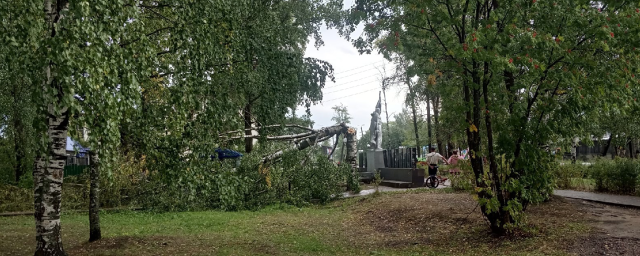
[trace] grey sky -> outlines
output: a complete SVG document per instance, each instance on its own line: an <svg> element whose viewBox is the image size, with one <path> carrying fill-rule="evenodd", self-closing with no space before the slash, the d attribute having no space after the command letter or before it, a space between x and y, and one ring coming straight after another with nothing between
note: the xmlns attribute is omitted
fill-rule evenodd
<svg viewBox="0 0 640 256"><path fill-rule="evenodd" d="M351 126L367 129L378 98L378 93L381 89L379 80L380 74L376 67L380 68L385 64L388 75L392 74L395 68L393 64L386 61L382 55L376 53L360 55L350 42L339 36L336 30L322 29L322 34L325 45L317 50L311 42L306 51L306 56L321 59L329 62L333 65L336 76L336 82L327 84L323 90L324 98L322 103L311 108L312 118L315 123L314 128L318 128L333 125L331 118L333 114L331 107L342 103L346 106L352 118ZM391 120L393 114L402 111L404 95L399 88L395 87L387 91L387 102ZM304 109L298 108L298 114L304 114Z"/></svg>

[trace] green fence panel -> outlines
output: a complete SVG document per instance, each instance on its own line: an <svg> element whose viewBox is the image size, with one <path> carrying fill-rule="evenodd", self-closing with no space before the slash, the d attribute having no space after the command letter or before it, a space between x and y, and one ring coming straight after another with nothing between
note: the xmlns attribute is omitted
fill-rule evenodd
<svg viewBox="0 0 640 256"><path fill-rule="evenodd" d="M64 177L72 176L76 176L81 174L87 170L89 166L87 165L65 165L64 172Z"/></svg>

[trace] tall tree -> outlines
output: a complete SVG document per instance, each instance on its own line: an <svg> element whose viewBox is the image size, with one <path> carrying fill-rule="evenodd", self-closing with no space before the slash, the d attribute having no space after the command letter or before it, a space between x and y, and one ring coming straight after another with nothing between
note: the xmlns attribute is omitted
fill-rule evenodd
<svg viewBox="0 0 640 256"><path fill-rule="evenodd" d="M349 15L344 31L352 31L356 25L366 23L363 35L352 42L363 52L371 52L377 45L380 51L398 54L411 59L414 73L434 74L436 70L428 64L430 58L437 59L439 69L451 77L449 84L456 84L456 88L461 91L467 143L471 151L471 163L476 179L480 204L495 233L502 234L522 220L523 211L529 203L542 201L549 195L552 188L548 171L551 162L541 146L556 136L573 136L584 133L582 125L602 102L630 104L637 93L638 39L635 35L640 28L636 20L639 14L634 7L617 1L555 1L551 2L522 0L514 1L432 1L414 2L379 0L357 0L353 7L347 11ZM485 175L482 158L485 154L489 162L489 176ZM616 97L605 100L598 100L605 92ZM498 161L497 155L503 155L506 159Z"/></svg>

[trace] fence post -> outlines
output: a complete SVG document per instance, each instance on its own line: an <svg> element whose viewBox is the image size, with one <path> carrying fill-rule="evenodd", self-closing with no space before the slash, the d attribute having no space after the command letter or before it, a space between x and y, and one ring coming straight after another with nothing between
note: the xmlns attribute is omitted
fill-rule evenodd
<svg viewBox="0 0 640 256"><path fill-rule="evenodd" d="M393 152L393 164L392 168L397 168L398 164L398 160L397 155L398 149L394 149Z"/></svg>
<svg viewBox="0 0 640 256"><path fill-rule="evenodd" d="M388 159L386 158L388 158L387 154L387 150L385 150L387 149L383 150L383 158L384 166L386 167L388 166L387 162L388 164Z"/></svg>
<svg viewBox="0 0 640 256"><path fill-rule="evenodd" d="M415 169L416 167L417 169L417 148L412 148L411 153L411 168Z"/></svg>

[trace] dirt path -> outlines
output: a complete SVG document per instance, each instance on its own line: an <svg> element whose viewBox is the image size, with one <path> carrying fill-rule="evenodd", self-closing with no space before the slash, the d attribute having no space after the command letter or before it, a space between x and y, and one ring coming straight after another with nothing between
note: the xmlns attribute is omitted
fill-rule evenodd
<svg viewBox="0 0 640 256"><path fill-rule="evenodd" d="M586 213L589 221L596 230L593 233L577 242L573 247L572 251L579 255L640 255L640 210L633 208L624 208L576 199L566 199L575 204Z"/></svg>

